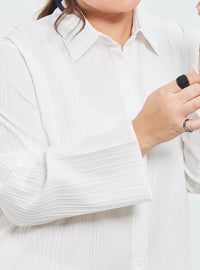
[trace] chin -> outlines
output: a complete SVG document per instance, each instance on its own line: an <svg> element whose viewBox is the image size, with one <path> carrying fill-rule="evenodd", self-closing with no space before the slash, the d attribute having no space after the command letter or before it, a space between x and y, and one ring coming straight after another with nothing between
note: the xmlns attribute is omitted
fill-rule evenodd
<svg viewBox="0 0 200 270"><path fill-rule="evenodd" d="M93 8L99 11L111 13L115 13L128 12L132 10L139 4L141 0L103 0L85 0L85 4L86 3Z"/></svg>

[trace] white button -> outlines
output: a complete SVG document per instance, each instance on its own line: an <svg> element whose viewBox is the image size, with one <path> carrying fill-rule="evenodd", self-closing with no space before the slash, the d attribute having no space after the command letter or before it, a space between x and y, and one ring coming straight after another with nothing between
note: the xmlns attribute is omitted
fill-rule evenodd
<svg viewBox="0 0 200 270"><path fill-rule="evenodd" d="M141 257L136 259L136 264L139 265L143 265L144 263L144 259Z"/></svg>

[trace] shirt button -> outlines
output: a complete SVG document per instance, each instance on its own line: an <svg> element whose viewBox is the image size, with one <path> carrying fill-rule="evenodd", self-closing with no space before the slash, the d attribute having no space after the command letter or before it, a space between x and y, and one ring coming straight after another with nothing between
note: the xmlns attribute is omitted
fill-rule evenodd
<svg viewBox="0 0 200 270"><path fill-rule="evenodd" d="M136 264L139 265L143 265L144 263L144 261L142 257L140 257L136 259Z"/></svg>

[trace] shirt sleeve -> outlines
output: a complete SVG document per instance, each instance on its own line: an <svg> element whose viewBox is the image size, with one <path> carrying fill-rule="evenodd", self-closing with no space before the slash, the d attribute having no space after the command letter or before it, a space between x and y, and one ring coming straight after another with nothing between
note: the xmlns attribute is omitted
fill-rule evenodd
<svg viewBox="0 0 200 270"><path fill-rule="evenodd" d="M186 190L191 193L200 193L200 128L191 133L185 132L181 134L182 144L184 163L184 169L186 180ZM199 55L200 47L200 32L197 31L187 26L182 26L183 36L183 43L182 41L184 55L186 62L186 67L188 71L192 68L199 72L200 68L200 53ZM195 119L200 117L200 110L198 109L197 111L189 115L188 114L188 118Z"/></svg>
<svg viewBox="0 0 200 270"><path fill-rule="evenodd" d="M51 145L42 123L42 119L37 100L31 74L23 56L15 44L9 40L2 38L0 42L0 206L3 212L10 222L19 226L31 226L43 224L63 218L92 213L137 204L153 199L148 181L147 170L144 157L142 157L138 141L131 122L126 119L120 121L115 127L77 143L70 144L64 142Z"/></svg>

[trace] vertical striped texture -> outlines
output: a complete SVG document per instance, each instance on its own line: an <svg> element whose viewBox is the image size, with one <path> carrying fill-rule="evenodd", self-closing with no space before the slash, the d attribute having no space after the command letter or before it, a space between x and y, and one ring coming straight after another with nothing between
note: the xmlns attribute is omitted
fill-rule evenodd
<svg viewBox="0 0 200 270"><path fill-rule="evenodd" d="M5 270L160 270L191 270L190 251L190 225L187 192L200 193L200 180L199 131L181 136L156 146L143 157L131 121L138 113L148 95L153 91L191 68L197 68L199 53L199 34L172 22L158 20L147 15L141 7L137 6L133 20L134 26L132 35L122 49L118 43L102 33L97 31L86 20L86 26L82 33L73 39L69 39L69 31L79 22L76 16L66 16L59 28L63 36L59 36L53 28L53 24L60 12L57 8L53 14L33 23L15 26L7 35L0 40L0 269Z"/></svg>
<svg viewBox="0 0 200 270"><path fill-rule="evenodd" d="M38 134L42 134L38 108L32 105L37 103L34 98L33 85L24 61L12 43L2 40L0 50L0 68L1 72L0 83L1 133L0 178L1 182L0 199L1 208L7 217L15 224L21 226L42 224L62 218L91 213L139 203L143 201L151 200L151 195L147 180L145 167L131 122L126 119L115 128L105 133L100 134L74 145L61 145L53 147L41 143L44 136L40 138Z"/></svg>

